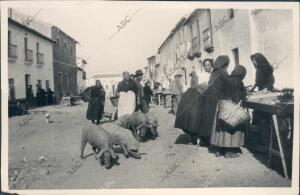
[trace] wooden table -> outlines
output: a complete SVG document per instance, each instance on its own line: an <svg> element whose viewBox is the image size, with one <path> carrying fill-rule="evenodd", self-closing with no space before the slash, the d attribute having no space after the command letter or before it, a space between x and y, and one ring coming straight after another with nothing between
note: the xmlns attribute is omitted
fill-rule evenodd
<svg viewBox="0 0 300 195"><path fill-rule="evenodd" d="M287 114L293 115L294 111L294 104L293 102L287 103L277 104L267 104L262 102L258 102L253 100L248 100L243 103L243 107L247 108L248 109L246 110L251 109L268 113L272 114L273 124L274 125L271 129L271 137L270 144L268 150L268 156L269 154L268 162L268 166L270 166L270 163L272 155L273 154L280 157L281 159L284 171L284 176L287 177L287 168L285 158L282 141L279 132L278 116L283 116ZM277 151L272 148L273 138L273 133L275 130L275 133L279 148L279 151ZM292 126L291 130L292 138L293 136L293 128Z"/></svg>

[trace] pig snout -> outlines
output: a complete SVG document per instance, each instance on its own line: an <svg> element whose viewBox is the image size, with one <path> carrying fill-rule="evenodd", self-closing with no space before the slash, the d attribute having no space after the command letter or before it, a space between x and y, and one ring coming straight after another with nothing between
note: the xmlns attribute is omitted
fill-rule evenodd
<svg viewBox="0 0 300 195"><path fill-rule="evenodd" d="M103 156L104 160L103 158L104 162L106 169L112 168L111 167L111 155L109 151L105 151L107 152L104 152Z"/></svg>
<svg viewBox="0 0 300 195"><path fill-rule="evenodd" d="M140 137L145 137L147 132L148 128L144 126L143 126L139 129L139 133Z"/></svg>

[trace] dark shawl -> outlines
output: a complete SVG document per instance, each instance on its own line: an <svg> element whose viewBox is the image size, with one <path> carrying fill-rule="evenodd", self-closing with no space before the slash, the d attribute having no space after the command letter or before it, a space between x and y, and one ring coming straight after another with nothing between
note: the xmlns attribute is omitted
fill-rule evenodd
<svg viewBox="0 0 300 195"><path fill-rule="evenodd" d="M101 87L93 86L89 88L90 96L86 117L89 120L100 120L102 117L104 109L105 93L105 92L102 86Z"/></svg>
<svg viewBox="0 0 300 195"><path fill-rule="evenodd" d="M228 66L230 61L228 57L229 56L219 56L215 61L213 65L213 70L210 76L209 82L209 86L205 93L204 103L203 110L203 115L201 118L201 123L200 134L201 136L210 137L212 129L213 121L216 110L218 100L226 99L230 99L230 90L229 75L227 71Z"/></svg>
<svg viewBox="0 0 300 195"><path fill-rule="evenodd" d="M128 81L124 81L124 80L119 82L117 88L117 92L126 92L130 90L134 92L136 95L138 91L138 86L136 84L134 80L130 79Z"/></svg>
<svg viewBox="0 0 300 195"><path fill-rule="evenodd" d="M239 65L235 67L235 68L232 72L229 78L229 81L231 86L230 95L233 102L237 103L242 100L244 100L246 95L246 91L242 80L243 80L246 75L247 71L245 67L241 65Z"/></svg>
<svg viewBox="0 0 300 195"><path fill-rule="evenodd" d="M260 91L266 88L269 90L273 90L274 87L273 87L275 80L273 73L274 71L272 66L268 61L263 54L259 53L254 53L256 54L251 55L251 60L253 57L257 61L256 74L255 82L258 87L259 92Z"/></svg>
<svg viewBox="0 0 300 195"><path fill-rule="evenodd" d="M199 92L201 91L197 89L198 87L194 86L196 87L190 88L185 92L181 96L176 115L175 124L175 128L179 128L183 130L185 132L191 134L195 136L199 136L200 134L200 130L201 120L203 109L204 96Z"/></svg>

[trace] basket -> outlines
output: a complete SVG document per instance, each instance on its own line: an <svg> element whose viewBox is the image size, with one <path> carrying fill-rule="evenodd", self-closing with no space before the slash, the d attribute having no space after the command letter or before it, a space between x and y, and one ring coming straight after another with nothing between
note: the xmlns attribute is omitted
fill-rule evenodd
<svg viewBox="0 0 300 195"><path fill-rule="evenodd" d="M91 97L89 89L87 89L85 90L79 94L79 95L84 102L89 102Z"/></svg>
<svg viewBox="0 0 300 195"><path fill-rule="evenodd" d="M119 97L113 96L109 98L111 99L110 100L113 106L116 107L118 106L118 103Z"/></svg>
<svg viewBox="0 0 300 195"><path fill-rule="evenodd" d="M251 119L249 113L241 107L231 101L227 100L220 100L218 106L219 104L218 119L220 120L233 128L250 121Z"/></svg>

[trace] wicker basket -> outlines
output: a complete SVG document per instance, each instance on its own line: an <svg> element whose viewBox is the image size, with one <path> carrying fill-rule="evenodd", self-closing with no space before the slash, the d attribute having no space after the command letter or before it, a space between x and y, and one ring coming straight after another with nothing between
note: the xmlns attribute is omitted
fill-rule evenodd
<svg viewBox="0 0 300 195"><path fill-rule="evenodd" d="M116 107L118 106L118 103L119 97L113 96L109 98L111 99L110 100L113 106Z"/></svg>
<svg viewBox="0 0 300 195"><path fill-rule="evenodd" d="M231 101L227 100L220 100L219 103L219 108L218 119L230 126L234 128L251 120L249 113L241 107Z"/></svg>

